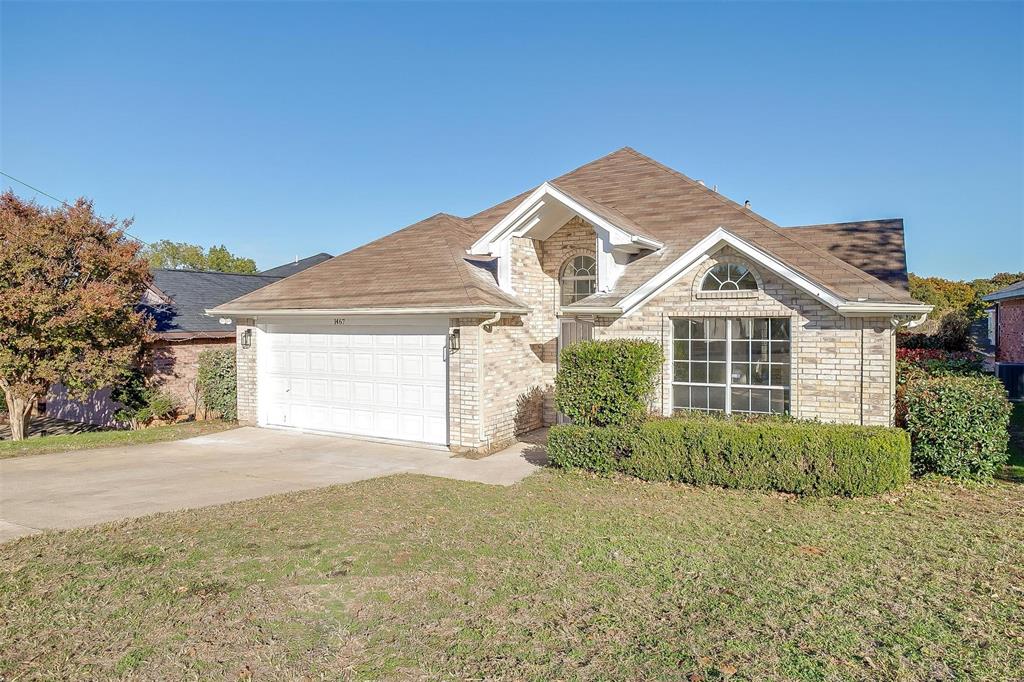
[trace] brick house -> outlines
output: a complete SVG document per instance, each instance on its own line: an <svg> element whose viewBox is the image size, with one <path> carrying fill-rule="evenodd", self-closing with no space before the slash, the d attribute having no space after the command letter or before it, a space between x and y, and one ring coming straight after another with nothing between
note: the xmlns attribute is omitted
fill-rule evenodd
<svg viewBox="0 0 1024 682"><path fill-rule="evenodd" d="M441 213L207 312L238 320L239 412L241 420L258 425L430 443L456 450L488 450L556 419L551 395L559 348L578 339L645 338L661 344L666 356L652 410L667 416L679 410L778 413L850 423L891 424L893 410L895 328L921 320L932 309L909 297L901 219L783 228L706 186L626 147L465 219Z"/></svg>
<svg viewBox="0 0 1024 682"><path fill-rule="evenodd" d="M155 319L154 340L147 345L148 371L162 389L174 396L183 414L194 414L201 406L197 389L198 358L201 352L211 349L234 349L235 326L205 315L206 309L268 285L331 258L330 254L322 253L255 274L243 274L189 270L155 269L151 271L152 279L140 305ZM110 398L111 389L105 388L95 392L84 402L69 399L63 386L59 384L51 387L46 400L46 414L58 418L104 426L115 425L114 414L122 407Z"/></svg>
<svg viewBox="0 0 1024 682"><path fill-rule="evenodd" d="M993 303L995 313L995 349L996 371L1006 386L1011 398L1018 399L1024 398L1024 280L1013 284L983 297L984 301Z"/></svg>

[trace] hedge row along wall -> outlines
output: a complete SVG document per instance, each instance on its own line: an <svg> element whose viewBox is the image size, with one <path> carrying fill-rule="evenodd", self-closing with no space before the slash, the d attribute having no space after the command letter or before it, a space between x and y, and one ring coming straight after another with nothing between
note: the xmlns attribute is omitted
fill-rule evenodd
<svg viewBox="0 0 1024 682"><path fill-rule="evenodd" d="M597 427L562 425L550 428L547 451L552 465L601 472L621 472L649 481L677 481L697 485L717 485L735 488L773 490L809 495L873 495L900 487L910 480L910 440L905 432L896 428L772 420L746 422L715 418L687 417L647 422L635 428Z"/></svg>

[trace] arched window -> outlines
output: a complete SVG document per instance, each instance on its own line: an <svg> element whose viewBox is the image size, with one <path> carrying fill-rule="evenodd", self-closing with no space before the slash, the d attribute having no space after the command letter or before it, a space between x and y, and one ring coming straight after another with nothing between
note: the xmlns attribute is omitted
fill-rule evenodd
<svg viewBox="0 0 1024 682"><path fill-rule="evenodd" d="M569 260L563 267L560 278L561 298L561 305L569 305L595 293L596 289L597 271L595 258L584 255L579 255Z"/></svg>
<svg viewBox="0 0 1024 682"><path fill-rule="evenodd" d="M701 285L701 291L754 291L758 288L756 279L746 266L730 263L719 263L706 273Z"/></svg>

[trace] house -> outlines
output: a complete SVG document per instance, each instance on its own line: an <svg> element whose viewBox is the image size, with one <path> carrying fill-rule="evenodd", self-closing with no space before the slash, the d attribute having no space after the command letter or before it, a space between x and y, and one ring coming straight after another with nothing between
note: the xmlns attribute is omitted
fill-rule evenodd
<svg viewBox="0 0 1024 682"><path fill-rule="evenodd" d="M646 338L661 344L666 357L651 410L667 416L678 410L710 410L737 413L777 413L849 423L890 424L893 416L895 327L922 320L931 309L909 295L901 219L783 228L709 187L626 147L469 217L439 214L208 311L213 316L231 316L238 324L238 395L240 419L253 424L429 443L457 450L488 450L556 419L551 392L560 347L579 339Z"/></svg>
<svg viewBox="0 0 1024 682"><path fill-rule="evenodd" d="M148 370L162 389L175 397L183 413L194 415L200 404L196 386L199 354L205 350L222 348L233 349L235 330L233 323L225 324L204 314L206 309L259 289L331 258L329 254L321 253L304 259L255 274L244 274L178 269L155 269L151 271L152 280L142 299L141 306L155 321L154 340L148 344ZM63 386L58 384L50 388L46 401L46 414L59 418L104 426L115 424L114 414L122 407L110 399L110 388L105 388L95 392L84 402L69 399Z"/></svg>
<svg viewBox="0 0 1024 682"><path fill-rule="evenodd" d="M996 372L1006 387L1012 399L1024 399L1024 281L1020 281L983 297L984 301L992 303L994 308L995 350Z"/></svg>

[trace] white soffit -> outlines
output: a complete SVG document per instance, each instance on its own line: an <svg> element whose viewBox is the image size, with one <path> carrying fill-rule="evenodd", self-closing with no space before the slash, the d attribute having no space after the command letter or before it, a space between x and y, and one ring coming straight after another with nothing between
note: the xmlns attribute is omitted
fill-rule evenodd
<svg viewBox="0 0 1024 682"><path fill-rule="evenodd" d="M606 231L613 246L635 251L642 249L656 250L663 246L660 242L632 233L627 229L613 223L578 202L567 194L548 183L544 183L533 192L468 249L470 255L496 255L498 249L497 244L513 236L532 236L539 239L544 239L551 235L575 214Z"/></svg>

